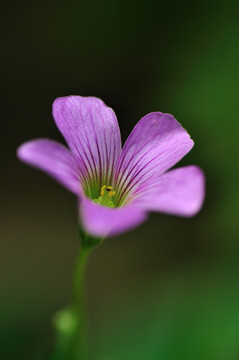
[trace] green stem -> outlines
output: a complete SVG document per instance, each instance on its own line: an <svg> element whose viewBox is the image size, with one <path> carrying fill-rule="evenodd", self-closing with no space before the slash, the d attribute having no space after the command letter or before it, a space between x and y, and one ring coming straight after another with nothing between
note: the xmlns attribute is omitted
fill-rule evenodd
<svg viewBox="0 0 239 360"><path fill-rule="evenodd" d="M54 317L54 323L56 330L56 345L53 353L49 360L87 360L88 336L88 330L86 313L85 284L85 272L88 259L91 251L91 247L85 247L82 245L77 261L74 279L74 284L73 305L57 313Z"/></svg>
<svg viewBox="0 0 239 360"><path fill-rule="evenodd" d="M91 251L102 242L103 239L93 237L87 234L81 229L79 229L79 234L81 238L81 250L77 261L74 280L74 294L73 311L73 315L76 320L76 325L75 330L73 334L73 338L72 345L73 353L72 360L86 360L88 356L88 334L87 311L86 305L85 282L85 275L86 267Z"/></svg>
<svg viewBox="0 0 239 360"><path fill-rule="evenodd" d="M80 229L81 247L77 261L76 266L73 286L74 290L73 305L70 307L56 314L54 318L54 324L57 331L56 345L53 353L49 360L87 360L88 354L88 327L86 313L85 276L86 266L91 252L96 246L100 244L103 239L94 238L86 234Z"/></svg>
<svg viewBox="0 0 239 360"><path fill-rule="evenodd" d="M74 281L74 292L73 313L75 317L76 321L76 327L72 342L73 358L75 360L83 360L87 358L88 338L88 334L87 313L86 304L85 281L85 276L86 266L91 252L90 248L82 246L77 262L76 267Z"/></svg>

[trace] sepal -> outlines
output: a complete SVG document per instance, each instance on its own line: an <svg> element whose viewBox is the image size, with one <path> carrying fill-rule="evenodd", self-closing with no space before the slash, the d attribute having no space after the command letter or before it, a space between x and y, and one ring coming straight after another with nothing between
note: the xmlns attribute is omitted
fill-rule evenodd
<svg viewBox="0 0 239 360"><path fill-rule="evenodd" d="M93 236L86 232L79 226L79 228L78 230L81 243L82 248L90 250L99 245L103 242L104 238L93 237Z"/></svg>

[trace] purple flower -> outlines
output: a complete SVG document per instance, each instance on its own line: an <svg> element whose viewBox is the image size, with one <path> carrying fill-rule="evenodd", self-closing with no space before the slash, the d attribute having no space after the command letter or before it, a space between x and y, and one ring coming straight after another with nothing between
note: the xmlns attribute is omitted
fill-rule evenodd
<svg viewBox="0 0 239 360"><path fill-rule="evenodd" d="M193 216L200 210L204 197L204 174L197 166L187 166L167 171L179 161L190 151L194 144L187 132L172 115L159 112L152 112L143 117L134 128L122 148L120 131L115 113L98 98L92 97L69 96L56 99L53 105L53 115L57 126L67 142L69 149L55 141L44 139L38 139L24 143L18 150L18 155L21 160L46 172L56 179L77 196L79 200L80 218L85 231L96 237L103 237L118 234L135 227L146 220L148 211L154 211L183 216Z"/></svg>

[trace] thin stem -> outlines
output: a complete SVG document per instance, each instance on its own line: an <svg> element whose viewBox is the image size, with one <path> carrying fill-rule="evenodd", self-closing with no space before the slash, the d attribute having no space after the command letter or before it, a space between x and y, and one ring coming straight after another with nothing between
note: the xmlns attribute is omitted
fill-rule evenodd
<svg viewBox="0 0 239 360"><path fill-rule="evenodd" d="M57 313L54 317L54 324L57 331L56 336L56 344L54 352L49 360L87 360L88 354L88 330L86 305L85 282L85 272L89 256L92 250L101 243L103 239L95 238L90 236L79 229L79 234L81 238L81 247L77 261L76 266L73 287L73 302L72 306Z"/></svg>
<svg viewBox="0 0 239 360"><path fill-rule="evenodd" d="M82 247L80 251L76 266L74 281L74 292L73 313L77 321L76 326L75 332L72 345L74 354L73 357L74 360L83 360L87 357L88 333L88 327L86 313L86 305L85 282L85 276L86 266L92 249L88 248Z"/></svg>
<svg viewBox="0 0 239 360"><path fill-rule="evenodd" d="M82 247L80 251L76 265L74 280L74 306L77 313L81 312L85 300L84 297L85 277L85 273L86 267L90 252L90 249Z"/></svg>
<svg viewBox="0 0 239 360"><path fill-rule="evenodd" d="M56 343L54 351L49 360L87 360L88 340L88 327L86 314L85 283L85 271L91 248L82 246L77 260L74 281L74 290L73 305L57 313L54 317L54 324L57 332L56 335Z"/></svg>

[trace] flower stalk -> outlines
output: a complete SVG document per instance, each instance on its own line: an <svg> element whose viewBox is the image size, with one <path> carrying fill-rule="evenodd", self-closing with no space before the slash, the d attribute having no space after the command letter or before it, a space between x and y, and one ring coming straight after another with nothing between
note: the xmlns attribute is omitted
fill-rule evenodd
<svg viewBox="0 0 239 360"><path fill-rule="evenodd" d="M85 279L86 267L92 250L101 243L102 239L94 238L85 233L80 228L81 247L76 264L73 285L73 302L72 306L57 313L54 318L54 323L56 330L56 344L54 353L50 360L87 360L88 356L88 332L87 309L86 302Z"/></svg>
<svg viewBox="0 0 239 360"><path fill-rule="evenodd" d="M73 309L73 313L76 319L76 324L75 331L73 335L72 348L73 355L72 360L85 359L87 358L88 348L88 332L87 313L86 302L85 279L86 268L92 248L82 246L79 255L76 265L74 280L74 294Z"/></svg>

